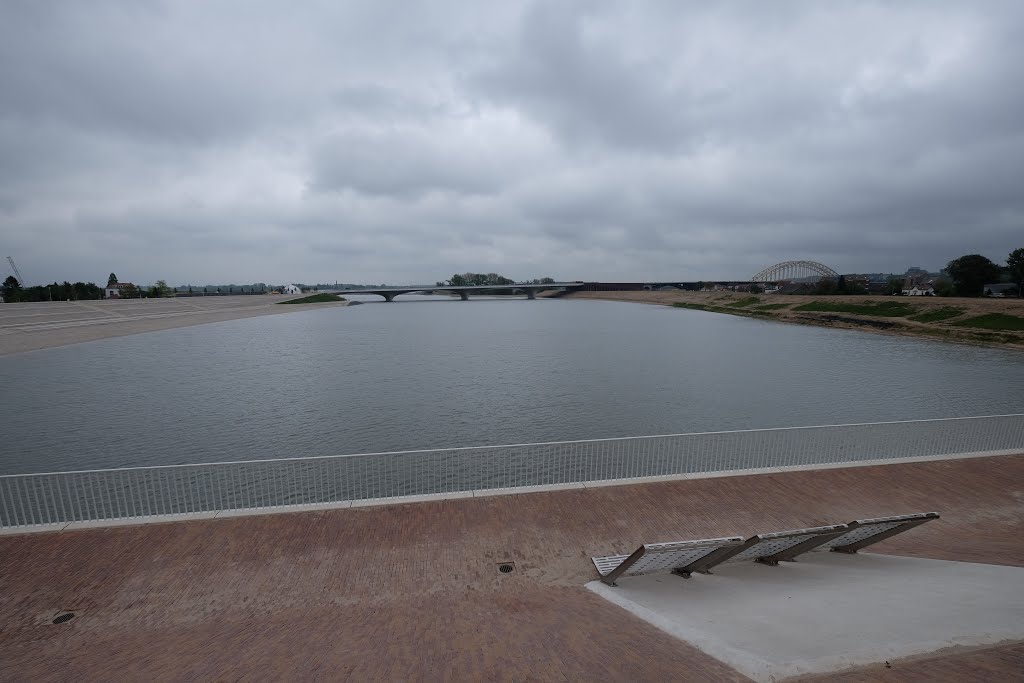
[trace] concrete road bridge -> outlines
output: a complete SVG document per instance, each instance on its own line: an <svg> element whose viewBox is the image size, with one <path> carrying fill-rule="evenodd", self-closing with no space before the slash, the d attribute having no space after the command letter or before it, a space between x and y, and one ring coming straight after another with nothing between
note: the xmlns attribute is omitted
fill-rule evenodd
<svg viewBox="0 0 1024 683"><path fill-rule="evenodd" d="M527 299L535 299L537 291L552 290L563 290L567 291L582 288L584 282L559 282L544 284L487 285L477 286L441 286L435 285L386 287L331 290L330 294L351 295L370 294L382 296L386 302L391 302L396 296L413 293L427 294L434 293L456 293L464 300L468 300L470 293L483 294L500 292L504 293L525 295Z"/></svg>
<svg viewBox="0 0 1024 683"><path fill-rule="evenodd" d="M524 295L529 299L535 299L538 291L550 290L573 291L651 291L671 288L694 291L708 285L719 285L731 287L747 286L753 283L748 280L739 281L665 281L611 282L591 282L577 281L542 284L486 285L475 286L417 285L348 289L324 290L339 295L351 295L370 294L382 296L387 302L393 301L396 296L413 293L427 294L434 293L457 293L462 300L468 300L471 293L482 295L499 292Z"/></svg>

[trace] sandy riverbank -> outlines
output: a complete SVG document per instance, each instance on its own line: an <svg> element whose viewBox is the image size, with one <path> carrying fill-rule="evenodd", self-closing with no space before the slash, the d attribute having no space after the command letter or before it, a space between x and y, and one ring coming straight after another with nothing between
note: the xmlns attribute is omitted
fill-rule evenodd
<svg viewBox="0 0 1024 683"><path fill-rule="evenodd" d="M1024 331L989 329L971 326L979 316L996 315L1013 316L1024 320L1024 299L1006 298L967 299L963 298L865 296L752 295L745 293L716 292L673 291L576 292L567 294L565 298L610 300L683 307L721 313L774 320L790 323L861 330L890 335L921 337L938 340L1024 350ZM831 304L838 308L846 307L863 308L904 304L906 315L881 314L882 310L871 313L860 311L811 311L798 309L816 302Z"/></svg>
<svg viewBox="0 0 1024 683"><path fill-rule="evenodd" d="M259 316L291 313L318 308L346 306L352 302L344 302L280 306L275 304L297 297L282 295L238 296L28 303L14 303L0 304L0 356L103 339L156 331Z"/></svg>

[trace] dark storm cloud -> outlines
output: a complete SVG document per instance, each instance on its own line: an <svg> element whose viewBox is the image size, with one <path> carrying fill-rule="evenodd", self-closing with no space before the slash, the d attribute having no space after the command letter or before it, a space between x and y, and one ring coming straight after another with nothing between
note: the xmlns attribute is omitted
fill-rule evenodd
<svg viewBox="0 0 1024 683"><path fill-rule="evenodd" d="M272 2L97 2L85 4L12 0L0 5L0 242L32 279L99 279L112 270L137 281L433 281L467 269L495 270L516 277L596 278L742 278L777 260L812 257L845 272L936 268L964 253L981 252L998 261L1024 242L1024 95L1016 70L1024 60L1024 11L1016 2L858 2L819 4L790 2L518 3L304 3L292 9Z"/></svg>

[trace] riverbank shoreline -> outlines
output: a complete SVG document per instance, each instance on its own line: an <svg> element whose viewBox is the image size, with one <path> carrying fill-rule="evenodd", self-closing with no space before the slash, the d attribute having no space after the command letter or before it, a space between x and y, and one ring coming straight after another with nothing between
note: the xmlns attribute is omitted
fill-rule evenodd
<svg viewBox="0 0 1024 683"><path fill-rule="evenodd" d="M0 357L106 339L253 317L291 313L313 309L348 306L354 302L311 303L298 306L276 306L297 297L285 295L263 295L259 296L239 296L58 302L0 304Z"/></svg>
<svg viewBox="0 0 1024 683"><path fill-rule="evenodd" d="M1018 318L1024 323L1024 299L1006 298L955 298L933 297L772 295L754 295L743 292L694 292L678 290L650 291L570 292L563 297L569 299L587 299L652 304L813 326L857 330L875 333L1024 351L1024 331L980 326L1008 319L1011 324Z"/></svg>
<svg viewBox="0 0 1024 683"><path fill-rule="evenodd" d="M942 518L872 546L870 554L1013 567L1024 566L1017 499L1024 471L1022 456L999 457L750 475L340 509L0 537L1 617L5 626L0 672L2 680L65 680L72 669L81 680L191 678L296 678L296 671L323 679L402 680L420 678L464 680L667 680L698 671L705 681L749 680L714 656L601 598L585 586L599 577L590 557L630 552L642 543L727 536L938 509ZM875 680L877 671L922 680L1004 679L1019 670L1022 645L1010 642L985 647L935 651L850 672L849 677ZM681 595L707 589L727 576L684 578L659 575ZM781 620L790 640L804 640L805 622ZM779 588L780 601L802 585L795 579ZM753 565L769 579L788 568ZM763 618L737 601L737 615ZM835 672L818 675L812 680L835 680ZM74 616L64 624L53 620L66 613Z"/></svg>

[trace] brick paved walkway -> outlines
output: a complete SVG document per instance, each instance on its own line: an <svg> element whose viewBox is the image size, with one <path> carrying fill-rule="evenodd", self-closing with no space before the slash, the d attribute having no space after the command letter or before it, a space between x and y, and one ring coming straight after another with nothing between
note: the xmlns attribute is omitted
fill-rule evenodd
<svg viewBox="0 0 1024 683"><path fill-rule="evenodd" d="M1013 456L647 484L367 508L0 537L0 680L222 679L563 680L600 677L615 680L744 680L736 672L581 588L596 576L590 556L632 550L638 543L768 531L925 510L939 510L944 518L879 544L877 552L1024 566L1024 456ZM929 671L921 680L964 679L971 672L1019 673L1020 647L1007 647L908 663L902 672ZM890 670L860 672L843 680L892 680ZM77 611L74 621L50 626L49 619L65 608ZM515 573L499 574L498 562L515 561Z"/></svg>

